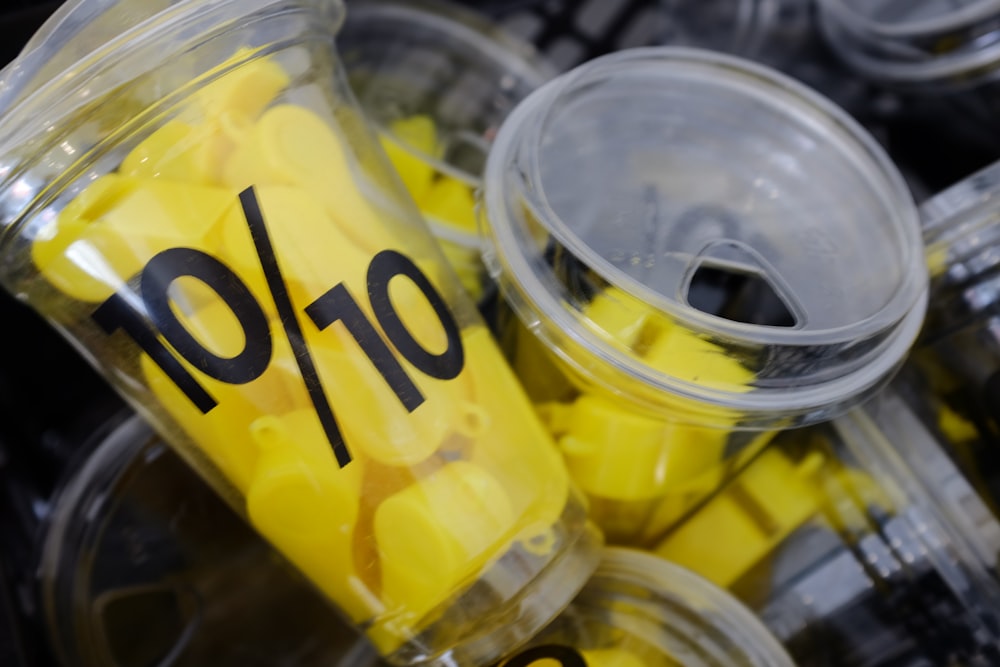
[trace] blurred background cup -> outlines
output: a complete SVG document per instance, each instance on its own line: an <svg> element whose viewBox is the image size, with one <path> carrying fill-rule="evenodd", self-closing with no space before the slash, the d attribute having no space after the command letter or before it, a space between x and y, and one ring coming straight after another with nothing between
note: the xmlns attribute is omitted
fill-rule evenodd
<svg viewBox="0 0 1000 667"><path fill-rule="evenodd" d="M377 653L360 636L227 506L137 417L124 413L79 448L87 454L85 465L69 469L38 532L43 535L37 567L40 606L52 649L63 665L137 667L153 664L168 667L275 665L291 660L300 665L377 664Z"/></svg>
<svg viewBox="0 0 1000 667"><path fill-rule="evenodd" d="M393 662L404 664L432 661L489 662L534 633L562 608L597 565L599 536L588 521L557 450L387 160L347 85L333 40L344 13L338 0L255 0L251 2L103 3L85 0L62 7L0 78L0 283L48 319L206 480Z"/></svg>
<svg viewBox="0 0 1000 667"><path fill-rule="evenodd" d="M895 86L928 92L971 88L997 79L1000 62L1000 4L993 0L915 0L911 2L880 0L865 2L858 0L816 0L819 9L820 25L829 44L847 64L864 77Z"/></svg>
<svg viewBox="0 0 1000 667"><path fill-rule="evenodd" d="M1000 660L1000 581L995 562L1000 549L1000 528L993 499L983 493L955 466L954 451L933 422L940 416L940 403L924 389L919 371L908 364L890 387L867 403L830 423L780 434L770 448L669 533L654 551L663 557L691 569L731 591L757 613L803 667L872 667L890 665L990 665Z"/></svg>
<svg viewBox="0 0 1000 667"><path fill-rule="evenodd" d="M575 481L590 497L592 514L612 543L649 544L781 429L832 418L881 387L909 350L924 316L927 283L917 210L894 166L870 137L842 111L798 83L748 61L699 50L663 47L626 51L589 62L536 91L515 110L502 127L487 164L482 210L487 235L486 262L510 310L499 330L509 357L560 447Z"/></svg>
<svg viewBox="0 0 1000 667"><path fill-rule="evenodd" d="M596 573L565 611L537 636L504 663L501 667L524 667L537 664L550 664L565 667L733 667L792 667L790 658L758 619L729 594L689 571L640 551L620 548L607 548Z"/></svg>
<svg viewBox="0 0 1000 667"><path fill-rule="evenodd" d="M352 3L338 43L351 86L365 112L378 128L384 148L462 282L474 299L481 300L489 285L480 257L480 244L475 212L475 191L479 186L489 147L502 121L520 100L554 75L554 69L528 44L505 32L488 18L458 4L428 0L361 0Z"/></svg>

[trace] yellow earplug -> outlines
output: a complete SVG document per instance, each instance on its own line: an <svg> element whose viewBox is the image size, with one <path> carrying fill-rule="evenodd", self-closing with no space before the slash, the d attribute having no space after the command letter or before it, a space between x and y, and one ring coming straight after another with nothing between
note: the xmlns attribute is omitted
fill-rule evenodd
<svg viewBox="0 0 1000 667"><path fill-rule="evenodd" d="M393 239L387 228L387 222L378 218L364 195L363 179L346 148L346 144L320 116L303 107L283 103L270 108L264 112L255 124L246 141L239 146L228 161L223 171L224 183L239 192L251 185L293 185L305 191L312 200L323 206L330 217L355 244L373 254L391 245Z"/></svg>
<svg viewBox="0 0 1000 667"><path fill-rule="evenodd" d="M765 452L695 514L675 529L654 551L660 556L693 570L720 586L729 587L770 553L791 533L819 511L820 501L814 486L816 477L825 464L825 458L818 452L812 452L797 466L779 450L772 449Z"/></svg>
<svg viewBox="0 0 1000 667"><path fill-rule="evenodd" d="M375 513L374 531L382 570L383 598L391 614L397 608L402 616L395 619L416 628L422 618L461 588L463 583L507 540L516 518L505 490L485 469L472 463L457 460L441 468L383 501Z"/></svg>
<svg viewBox="0 0 1000 667"><path fill-rule="evenodd" d="M42 230L32 249L33 259L44 277L67 294L88 302L100 301L111 295L118 286L143 270L146 263L159 252L174 247L188 247L210 252L217 246L216 224L235 203L234 197L227 190L149 179L139 179L109 175L90 185L98 191L92 195L81 195L80 203L66 208L49 229Z"/></svg>
<svg viewBox="0 0 1000 667"><path fill-rule="evenodd" d="M355 622L365 621L378 611L367 598L366 589L357 576L353 561L353 533L358 517L361 488L362 464L355 460L342 470L335 462L317 417L311 411L283 417L262 416L253 423L250 433L260 452L246 499L248 515L253 525L264 535ZM321 455L325 445L326 455Z"/></svg>
<svg viewBox="0 0 1000 667"><path fill-rule="evenodd" d="M473 235L478 233L478 225L475 212L475 199L470 185L448 176L441 176L433 182L423 195L416 199L421 212L431 221Z"/></svg>
<svg viewBox="0 0 1000 667"><path fill-rule="evenodd" d="M432 119L425 115L415 115L410 117L397 120L390 123L387 134L382 135L381 144L412 198L420 202L430 187L436 171L429 161L436 157L439 151L436 129Z"/></svg>
<svg viewBox="0 0 1000 667"><path fill-rule="evenodd" d="M646 663L639 657L635 654L624 649L616 648L610 648L606 649L582 650L580 652L589 667L646 667Z"/></svg>

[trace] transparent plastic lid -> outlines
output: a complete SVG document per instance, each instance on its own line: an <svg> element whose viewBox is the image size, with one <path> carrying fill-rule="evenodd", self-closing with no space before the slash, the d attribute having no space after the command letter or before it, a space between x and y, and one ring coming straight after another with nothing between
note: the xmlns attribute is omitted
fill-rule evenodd
<svg viewBox="0 0 1000 667"><path fill-rule="evenodd" d="M823 10L837 16L846 24L863 31L886 38L895 39L930 36L973 27L978 23L995 17L1000 11L1000 2L996 0L817 0Z"/></svg>
<svg viewBox="0 0 1000 667"><path fill-rule="evenodd" d="M626 51L596 60L550 83L527 99L503 126L487 166L483 204L492 244L485 257L519 315L568 360L590 375L602 375L602 364L613 367L604 378L618 387L622 372L649 387L741 411L749 422L797 415L807 420L829 416L830 408L854 400L880 382L901 359L917 333L925 308L927 278L916 208L900 176L880 147L845 113L819 95L776 72L739 59L692 49L664 47ZM715 346L716 352L739 360L754 376L749 382L729 365L703 363L693 375L668 363L654 367L629 350L622 354L613 323L594 314L593 296L614 293L621 309L652 314Z"/></svg>

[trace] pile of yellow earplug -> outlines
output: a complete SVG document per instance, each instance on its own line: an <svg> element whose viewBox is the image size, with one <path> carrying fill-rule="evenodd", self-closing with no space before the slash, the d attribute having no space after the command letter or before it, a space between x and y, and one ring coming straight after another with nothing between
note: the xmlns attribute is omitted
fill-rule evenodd
<svg viewBox="0 0 1000 667"><path fill-rule="evenodd" d="M456 310L465 363L457 377L443 381L420 373L386 340L425 400L409 413L347 329L336 322L320 332L302 310L333 287L342 283L373 323L365 275L372 256L389 248L408 255L443 294L438 255L420 250L427 231L381 208L346 139L336 133L334 120L282 96L291 79L277 62L248 58L207 85L131 149L117 170L89 182L38 235L31 253L41 275L57 290L77 301L96 305L117 293L139 302L131 286L153 255L174 247L194 248L220 260L243 282L267 317L273 351L265 370L252 381L234 385L211 378L183 359L177 358L218 403L204 415L158 365L117 332L106 341L134 357L152 416L184 433L182 448L193 461L209 461L239 498L252 524L388 653L420 631L516 542L537 542L560 518L568 497L568 479L558 453L486 329L464 321L472 307ZM279 317L237 195L253 186L305 341L353 460L341 469L313 407ZM171 308L186 330L217 357L233 358L248 346L243 325L217 293L194 277L181 277L170 286ZM393 308L419 346L437 355L448 347L447 335L424 294L405 278L390 287Z"/></svg>

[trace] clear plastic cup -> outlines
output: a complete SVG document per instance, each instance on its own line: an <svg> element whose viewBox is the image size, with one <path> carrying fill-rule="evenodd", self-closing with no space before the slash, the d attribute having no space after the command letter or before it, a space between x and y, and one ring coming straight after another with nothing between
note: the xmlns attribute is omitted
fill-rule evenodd
<svg viewBox="0 0 1000 667"><path fill-rule="evenodd" d="M576 482L591 498L594 514L611 542L647 543L669 526L779 429L829 419L880 388L905 356L919 329L925 311L927 276L916 208L897 171L877 144L842 111L791 79L747 61L705 51L663 47L622 52L590 62L544 86L521 104L502 127L487 165L482 207L489 244L485 259L515 317L506 327L507 353L557 439Z"/></svg>
<svg viewBox="0 0 1000 667"><path fill-rule="evenodd" d="M551 619L596 566L598 538L570 484L557 450L387 161L351 95L333 43L344 9L338 0L254 0L250 2L104 3L84 0L61 11L0 78L0 251L3 286L42 314L73 343L206 480L395 663L410 664L448 657L461 662L488 662Z"/></svg>
<svg viewBox="0 0 1000 667"><path fill-rule="evenodd" d="M689 571L640 551L620 548L608 548L595 575L564 612L516 654L502 663L502 667L524 667L541 664L566 667L782 667L793 667L790 658L757 618L730 595Z"/></svg>
<svg viewBox="0 0 1000 667"><path fill-rule="evenodd" d="M139 417L131 416L99 432L92 454L62 482L43 528L37 573L40 605L51 646L63 665L189 667L281 664L293 659L297 665L317 667L351 659L350 665L376 664L374 650L367 647L368 663L361 662L367 644L316 593L182 462Z"/></svg>
<svg viewBox="0 0 1000 667"><path fill-rule="evenodd" d="M475 190L479 187L488 149L502 121L519 101L556 73L530 45L503 31L486 17L457 4L427 0L363 0L352 4L338 43L352 87L367 115L377 124L384 148L466 288L477 302L487 290L488 279L480 258L480 246L475 211Z"/></svg>
<svg viewBox="0 0 1000 667"><path fill-rule="evenodd" d="M926 390L940 404L932 413L932 420L941 433L958 465L994 503L1000 502L1000 460L996 457L1000 442L1000 256L996 250L1000 238L1000 163L995 163L926 201L921 207L931 280L931 300L926 324L913 354L914 362L921 370Z"/></svg>
<svg viewBox="0 0 1000 667"><path fill-rule="evenodd" d="M887 391L830 423L780 434L772 446L665 538L655 552L727 589L753 609L802 667L874 667L884 665L993 665L1000 659L1000 580L995 562L1000 549L1000 526L992 502L956 466L936 426L927 424L938 417L932 400L908 365Z"/></svg>

